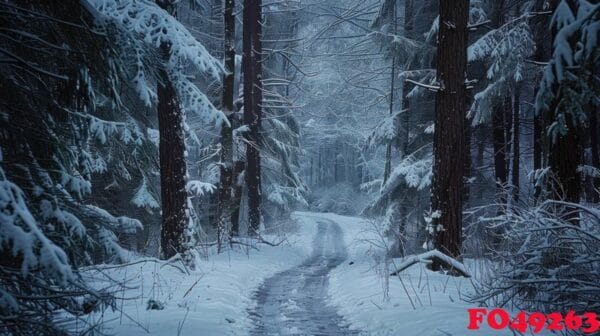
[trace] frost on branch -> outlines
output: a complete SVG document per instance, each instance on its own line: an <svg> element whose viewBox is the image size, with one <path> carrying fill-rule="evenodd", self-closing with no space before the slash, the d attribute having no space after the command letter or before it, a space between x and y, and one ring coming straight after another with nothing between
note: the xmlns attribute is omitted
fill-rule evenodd
<svg viewBox="0 0 600 336"><path fill-rule="evenodd" d="M382 186L381 195L387 195L400 185L403 184L410 188L413 188L417 190L423 190L431 185L431 175L432 159L430 156L423 159L417 159L411 155L402 160L399 165L396 166L392 172L387 182Z"/></svg>
<svg viewBox="0 0 600 336"><path fill-rule="evenodd" d="M67 256L63 250L52 242L39 228L35 219L29 210L22 190L6 178L4 171L0 167L0 224L0 246L7 249L15 260L20 260L19 265L22 276L27 276L32 271L41 271L61 283L65 283L73 277L72 271Z"/></svg>
<svg viewBox="0 0 600 336"><path fill-rule="evenodd" d="M587 82L594 75L595 71L594 67L597 62L598 50L597 46L600 29L600 4L593 5L587 1L579 0L572 9L568 1L561 1L552 18L551 27L558 31L554 38L553 55L544 70L543 76L535 103L535 111L538 115L547 111L551 113L551 123L547 132L553 142L561 135L565 135L569 130L566 120L571 119L574 127L584 126L587 119L586 108L600 97L600 90Z"/></svg>
<svg viewBox="0 0 600 336"><path fill-rule="evenodd" d="M437 250L432 250L421 254L409 256L403 259L398 263L394 263L393 265L395 269L390 275L394 276L397 275L411 266L418 263L430 264L434 262L442 264L444 268L467 278L471 277L470 273L464 264L441 252Z"/></svg>
<svg viewBox="0 0 600 336"><path fill-rule="evenodd" d="M102 224L93 227L94 235L96 241L99 248L98 252L104 255L103 259L114 262L123 262L129 259L129 252L119 244L119 240L116 233L131 234L135 233L143 228L142 223L138 220L124 216L117 217L112 215L105 210L92 205L86 205L86 216L96 219L97 222Z"/></svg>
<svg viewBox="0 0 600 336"><path fill-rule="evenodd" d="M367 144L368 148L373 148L383 144L386 144L394 140L398 135L398 129L397 122L398 118L402 111L393 113L393 115L387 116L380 121L375 128L369 135L367 139Z"/></svg>
<svg viewBox="0 0 600 336"><path fill-rule="evenodd" d="M600 213L597 209L577 204L558 201L546 201L534 208L515 208L501 216L479 218L477 225L492 228L503 227L502 243L492 253L492 276L477 284L477 293L471 297L471 302L501 307L509 302L515 305L515 309L546 312L575 310L576 311L596 311L600 309L599 285L600 273L600 261L597 248L600 244ZM561 217L561 212L555 209L567 206L573 210L573 215L579 217L579 225L575 225Z"/></svg>
<svg viewBox="0 0 600 336"><path fill-rule="evenodd" d="M190 194L194 196L202 196L206 194L209 194L216 190L216 187L212 184L204 182L194 180L192 181L188 181L186 185L186 191Z"/></svg>
<svg viewBox="0 0 600 336"><path fill-rule="evenodd" d="M422 158L418 157L414 154L406 157L393 169L386 183L381 186L380 192L376 199L362 212L365 214L375 213L387 206L387 200L395 194L402 192L408 192L412 194L425 190L431 185L432 169L432 156L427 153L420 153L425 154Z"/></svg>
<svg viewBox="0 0 600 336"><path fill-rule="evenodd" d="M524 15L496 29L492 30L481 37L468 48L468 62L481 61L486 61L488 84L483 90L475 94L469 117L473 119L474 126L490 120L492 108L495 100L500 99L512 91L517 83L523 81L526 60L532 55L535 49L529 26L526 20L529 16Z"/></svg>
<svg viewBox="0 0 600 336"><path fill-rule="evenodd" d="M170 46L170 52L166 66L169 77L181 98L183 107L186 113L196 113L206 121L215 122L218 126L223 122L228 123L226 116L220 111L216 109L206 96L194 83L185 70L190 68L219 80L223 70L221 63L209 54L203 45L195 39L192 35L182 24L151 1L139 0L124 1L120 0L89 0L97 13L96 19L100 25L107 25L116 24L135 38L125 40L129 43L140 43L135 46L137 60L135 64L137 70L133 81L140 97L148 104L156 100L156 85L149 81L154 78L154 73L145 70L147 64L151 61L143 50L149 47L153 49L156 53L160 52L161 45L166 44Z"/></svg>
<svg viewBox="0 0 600 336"><path fill-rule="evenodd" d="M140 186L136 192L131 200L132 203L138 207L142 208L147 207L151 209L159 209L160 207L159 203L149 190L148 187L146 178L144 177Z"/></svg>

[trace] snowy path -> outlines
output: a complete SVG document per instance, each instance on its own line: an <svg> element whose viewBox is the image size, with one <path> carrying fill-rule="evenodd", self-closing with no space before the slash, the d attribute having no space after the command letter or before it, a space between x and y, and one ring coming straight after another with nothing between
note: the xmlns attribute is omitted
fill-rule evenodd
<svg viewBox="0 0 600 336"><path fill-rule="evenodd" d="M330 271L346 260L347 253L342 230L337 223L331 220L313 217L318 225L318 230L313 241L313 252L310 258L300 265L277 274L265 280L256 293L257 306L250 313L255 323L255 327L251 335L355 335L360 333L348 329L343 320L333 307L327 304L328 286L328 276Z"/></svg>
<svg viewBox="0 0 600 336"><path fill-rule="evenodd" d="M288 233L288 242L276 247L261 245L259 249L233 250L198 261L197 267L190 275L151 261L103 271L112 281L105 281L93 270L87 275L96 277L98 288L106 288L115 278L129 286L118 295L128 299L118 302L118 310L88 315L91 324L101 320L105 322L101 331L107 334L138 336L204 335L209 336L329 335L370 336L445 336L452 335L513 336L510 330L497 331L484 327L478 331L467 331L468 319L467 309L474 307L463 299L473 289L469 279L448 277L416 265L402 273L403 286L398 277L389 278L389 298L385 300L381 264L376 262L377 251L372 245L379 237L369 220L326 213L296 212L292 217L299 223L296 231ZM163 310L147 310L148 300L155 300L165 305ZM279 238L274 235L264 237L274 241ZM477 271L477 264L469 263Z"/></svg>

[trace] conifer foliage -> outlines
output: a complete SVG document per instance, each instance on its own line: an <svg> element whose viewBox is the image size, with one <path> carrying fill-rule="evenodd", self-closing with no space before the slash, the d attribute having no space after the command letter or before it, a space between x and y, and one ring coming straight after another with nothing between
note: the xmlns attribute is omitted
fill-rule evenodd
<svg viewBox="0 0 600 336"><path fill-rule="evenodd" d="M223 68L182 25L156 5L145 1L67 1L43 3L32 1L4 1L0 4L2 28L0 36L2 98L0 102L1 118L2 176L0 244L1 313L3 317L2 332L21 334L58 334L69 331L72 320L112 302L109 294L89 289L78 271L81 266L104 262L123 262L130 256L118 238L134 234L143 228L140 220L111 214L111 209L100 208L102 189L97 190L96 182L120 193L128 193L116 182L137 179L140 187L127 198L137 206L157 207L156 194L151 194L147 186L157 168L158 150L151 131L156 124L148 119L153 104L169 104L186 112L200 114L207 122L223 122L223 116L183 71L187 65L217 77ZM168 85L170 94L179 97L178 103L161 101L164 85ZM183 146L185 124L181 118L177 138ZM55 323L53 313L61 308L68 314ZM188 211L180 207L181 219L188 226ZM186 206L185 184L183 190L182 206ZM185 148L181 147L179 154L183 157Z"/></svg>

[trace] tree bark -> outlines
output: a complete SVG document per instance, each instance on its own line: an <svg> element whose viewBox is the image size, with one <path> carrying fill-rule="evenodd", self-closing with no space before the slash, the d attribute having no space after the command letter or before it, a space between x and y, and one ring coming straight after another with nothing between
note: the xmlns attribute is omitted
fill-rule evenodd
<svg viewBox="0 0 600 336"><path fill-rule="evenodd" d="M558 110L566 108L559 102L570 93L565 93L560 85L553 86L554 98L547 112L548 119L545 123L547 127L553 123L561 113L565 116L566 134L558 134L555 138L549 137L548 154L548 164L550 168L551 174L549 186L550 186L551 198L568 202L579 203L581 192L581 176L578 169L582 161L582 145L579 135L582 131L573 118L573 114L566 111ZM559 209L565 219L576 225L579 223L576 212L572 207L564 207L564 209ZM551 30L552 37L556 36L558 32L555 26ZM572 44L570 48L576 48Z"/></svg>
<svg viewBox="0 0 600 336"><path fill-rule="evenodd" d="M505 119L504 121L505 113L505 108L504 103L494 105L494 108L492 117L493 137L494 163L496 190L499 199L499 203L503 205L506 201L505 194L505 188L508 176L506 153L506 146Z"/></svg>
<svg viewBox="0 0 600 336"><path fill-rule="evenodd" d="M403 137L399 137L399 146L403 160L409 154L410 130L410 101L408 97L409 88L409 84L405 79L402 84L402 94L401 109L404 111L401 115L401 123L399 123L399 128ZM406 231L409 209L409 201L407 197L399 197L399 207L398 240L399 253L405 252L406 238ZM413 11L414 5L413 0L405 0L404 5L404 18L403 33L406 38L412 39L414 36L414 22ZM407 70L412 69L415 60L412 58L405 62L404 69Z"/></svg>
<svg viewBox="0 0 600 336"><path fill-rule="evenodd" d="M334 156L333 163L333 184L335 185L338 181L338 161L337 157L338 156ZM337 152L337 148L336 148L335 147L335 152ZM333 154L335 155L335 153ZM336 146L337 147L337 144Z"/></svg>
<svg viewBox="0 0 600 336"><path fill-rule="evenodd" d="M219 243L221 236L221 229L223 226L230 225L230 234L233 234L233 226L231 221L233 194L233 135L232 131L234 107L233 105L234 99L235 65L235 18L233 13L235 6L235 0L225 0L225 5L223 18L224 24L224 60L225 72L223 75L223 85L222 108L228 119L230 124L228 125L223 124L221 128L221 160L220 175L217 224L218 226Z"/></svg>
<svg viewBox="0 0 600 336"><path fill-rule="evenodd" d="M464 162L465 150L465 131L466 95L465 76L467 68L467 24L469 13L469 0L440 0L440 24L436 64L437 64L437 80L441 88L437 93L435 107L436 113L434 139L434 157L431 206L434 215L432 222L435 233L435 247L441 251L453 257L459 257L461 248ZM435 269L441 265L431 265Z"/></svg>
<svg viewBox="0 0 600 336"><path fill-rule="evenodd" d="M393 55L392 56L390 76L389 115L391 116L393 115L394 101L395 79L396 75L395 71L396 69L396 57L395 52L392 51ZM392 146L393 140L388 140L386 147L386 154L384 172L383 181L384 185L387 181L391 172L391 162ZM393 34L397 34L397 25L396 18L397 20L396 9L396 0L391 8L392 14Z"/></svg>
<svg viewBox="0 0 600 336"><path fill-rule="evenodd" d="M600 106L596 106L594 109L593 105L590 114L590 134L591 156L591 162L593 167L600 169L600 155L598 142L599 138L598 129L598 115L600 112ZM599 192L600 188L600 178L592 178L593 183L592 184L594 190L592 190L590 200L595 203L599 202L600 198Z"/></svg>
<svg viewBox="0 0 600 336"><path fill-rule="evenodd" d="M512 118L512 108L507 102L507 98L503 96L496 99L493 105L492 116L492 133L494 160L494 169L497 199L497 202L501 205L506 204L506 192L505 188L508 180L508 165L507 154L511 152L508 147L508 143L510 139L508 130L510 127L508 120ZM506 20L507 5L506 0L493 1L493 12L492 19L495 27L501 27ZM497 210L502 213L502 207Z"/></svg>
<svg viewBox="0 0 600 336"><path fill-rule="evenodd" d="M317 178L317 185L321 185L323 181L323 177L322 158L322 150L320 145L319 147L318 161Z"/></svg>
<svg viewBox="0 0 600 336"><path fill-rule="evenodd" d="M386 145L386 153L384 170L383 183L384 186L389 177L391 170L391 159L392 145L390 140Z"/></svg>
<svg viewBox="0 0 600 336"><path fill-rule="evenodd" d="M243 45L244 91L244 122L249 128L247 135L245 179L248 191L248 203L249 233L254 235L258 233L261 217L261 195L260 142L262 95L262 46L261 42L262 34L262 0L244 0L243 27Z"/></svg>
<svg viewBox="0 0 600 336"><path fill-rule="evenodd" d="M309 185L312 187L314 184L314 156L311 155L310 162L309 180Z"/></svg>
<svg viewBox="0 0 600 336"><path fill-rule="evenodd" d="M158 114L160 140L159 145L161 188L162 218L161 241L161 249L162 257L166 259L173 257L175 254L183 252L184 246L184 233L187 221L186 211L187 197L185 186L186 167L185 152L184 118L179 99L165 68L159 72L159 82L157 90L158 102L157 110ZM173 16L175 12L175 3L167 1L157 1L158 5ZM169 56L171 47L168 43L162 42L161 49L163 60L167 60Z"/></svg>
<svg viewBox="0 0 600 336"><path fill-rule="evenodd" d="M548 33L551 15L539 15L533 18L532 23L534 27L533 32L536 48L533 59L538 62L547 62L551 56L552 43ZM541 169L544 165L543 161L544 153L544 134L545 124L543 115L535 114L533 118L533 167L535 171ZM543 8L546 4L546 0L537 0L534 7L536 11L542 11L544 10L554 12L558 4L558 0L552 0L548 2L549 8ZM540 185L534 188L534 198L537 199L540 197L542 189ZM539 85L535 85L533 97L536 97L539 90Z"/></svg>
<svg viewBox="0 0 600 336"><path fill-rule="evenodd" d="M403 157L407 155L409 149L410 133L410 100L407 93L411 90L408 82L404 79L402 90L402 110L404 110L403 114L404 134L403 141L401 145ZM405 0L404 17L404 36L410 39L412 39L414 35L414 0ZM412 57L405 65L405 70L411 70L415 61Z"/></svg>
<svg viewBox="0 0 600 336"><path fill-rule="evenodd" d="M505 97L505 101L504 110L505 114L504 118L505 136L505 148L504 150L505 154L506 168L507 176L506 180L508 181L508 175L510 171L510 157L512 153L512 145L513 117L513 107L512 94L507 94Z"/></svg>
<svg viewBox="0 0 600 336"><path fill-rule="evenodd" d="M464 168L464 174L463 178L464 182L463 189L463 202L468 206L469 206L471 191L471 183L470 181L473 174L473 170L472 168L473 162L471 153L472 151L472 135L471 120L465 115L465 145ZM472 100L470 94L468 94L466 104L467 108L472 104Z"/></svg>
<svg viewBox="0 0 600 336"><path fill-rule="evenodd" d="M543 152L542 154L543 146L543 130L544 128L543 123L543 119L541 115L535 114L533 122L534 122L533 131L533 167L535 171L536 171L542 168L542 160ZM538 199L541 193L541 186L534 186L534 198ZM533 96L537 95L537 89ZM537 181L533 181L534 185Z"/></svg>
<svg viewBox="0 0 600 336"><path fill-rule="evenodd" d="M511 181L512 187L512 195L514 203L518 203L519 199L520 177L520 97L519 88L516 88L513 99L513 143L512 172L512 177Z"/></svg>
<svg viewBox="0 0 600 336"><path fill-rule="evenodd" d="M582 151L577 128L570 113L565 115L566 123L568 131L565 135L558 135L555 141L551 142L548 158L552 176L550 185L553 198L557 200L562 200L574 203L578 203L580 199L581 189L581 177L578 168L582 161ZM573 223L577 223L577 219L569 218Z"/></svg>

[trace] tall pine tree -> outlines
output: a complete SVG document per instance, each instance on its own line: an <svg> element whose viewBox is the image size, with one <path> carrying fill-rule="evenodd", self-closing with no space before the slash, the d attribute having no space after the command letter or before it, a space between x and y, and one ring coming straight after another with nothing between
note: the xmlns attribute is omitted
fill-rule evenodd
<svg viewBox="0 0 600 336"><path fill-rule="evenodd" d="M161 186L162 218L161 241L161 251L162 257L167 259L183 251L184 233L187 221L186 210L187 195L185 185L186 168L185 151L184 116L176 90L171 82L167 71L164 67L159 70L159 81L157 90L158 102L157 108L158 112L160 141L159 146ZM157 4L171 15L175 15L176 1L162 0L157 0ZM166 63L171 52L171 44L163 41L161 45L162 58Z"/></svg>
<svg viewBox="0 0 600 336"><path fill-rule="evenodd" d="M258 234L261 217L261 194L260 141L262 97L262 46L261 42L262 30L262 2L258 0L245 0L243 15L243 55L244 87L244 124L248 126L246 134L246 162L245 177L248 201L249 234Z"/></svg>
<svg viewBox="0 0 600 336"><path fill-rule="evenodd" d="M467 23L469 15L469 0L440 0L439 30L437 56L437 80L439 87L437 93L435 107L436 113L434 139L434 157L431 206L432 212L432 227L434 231L434 246L441 251L451 256L456 257L460 255L461 243L463 197L464 153L466 149L465 136L465 124L466 102L467 95L465 81L467 62ZM435 263L433 268L440 268Z"/></svg>
<svg viewBox="0 0 600 336"><path fill-rule="evenodd" d="M221 227L234 222L232 208L234 205L232 201L233 193L233 135L232 128L233 124L234 104L235 62L235 17L234 13L235 5L235 0L225 0L224 18L224 58L225 72L223 76L223 84L222 107L229 120L229 125L223 124L221 130L221 164L218 202L219 220L218 226ZM238 230L231 225L231 230Z"/></svg>

